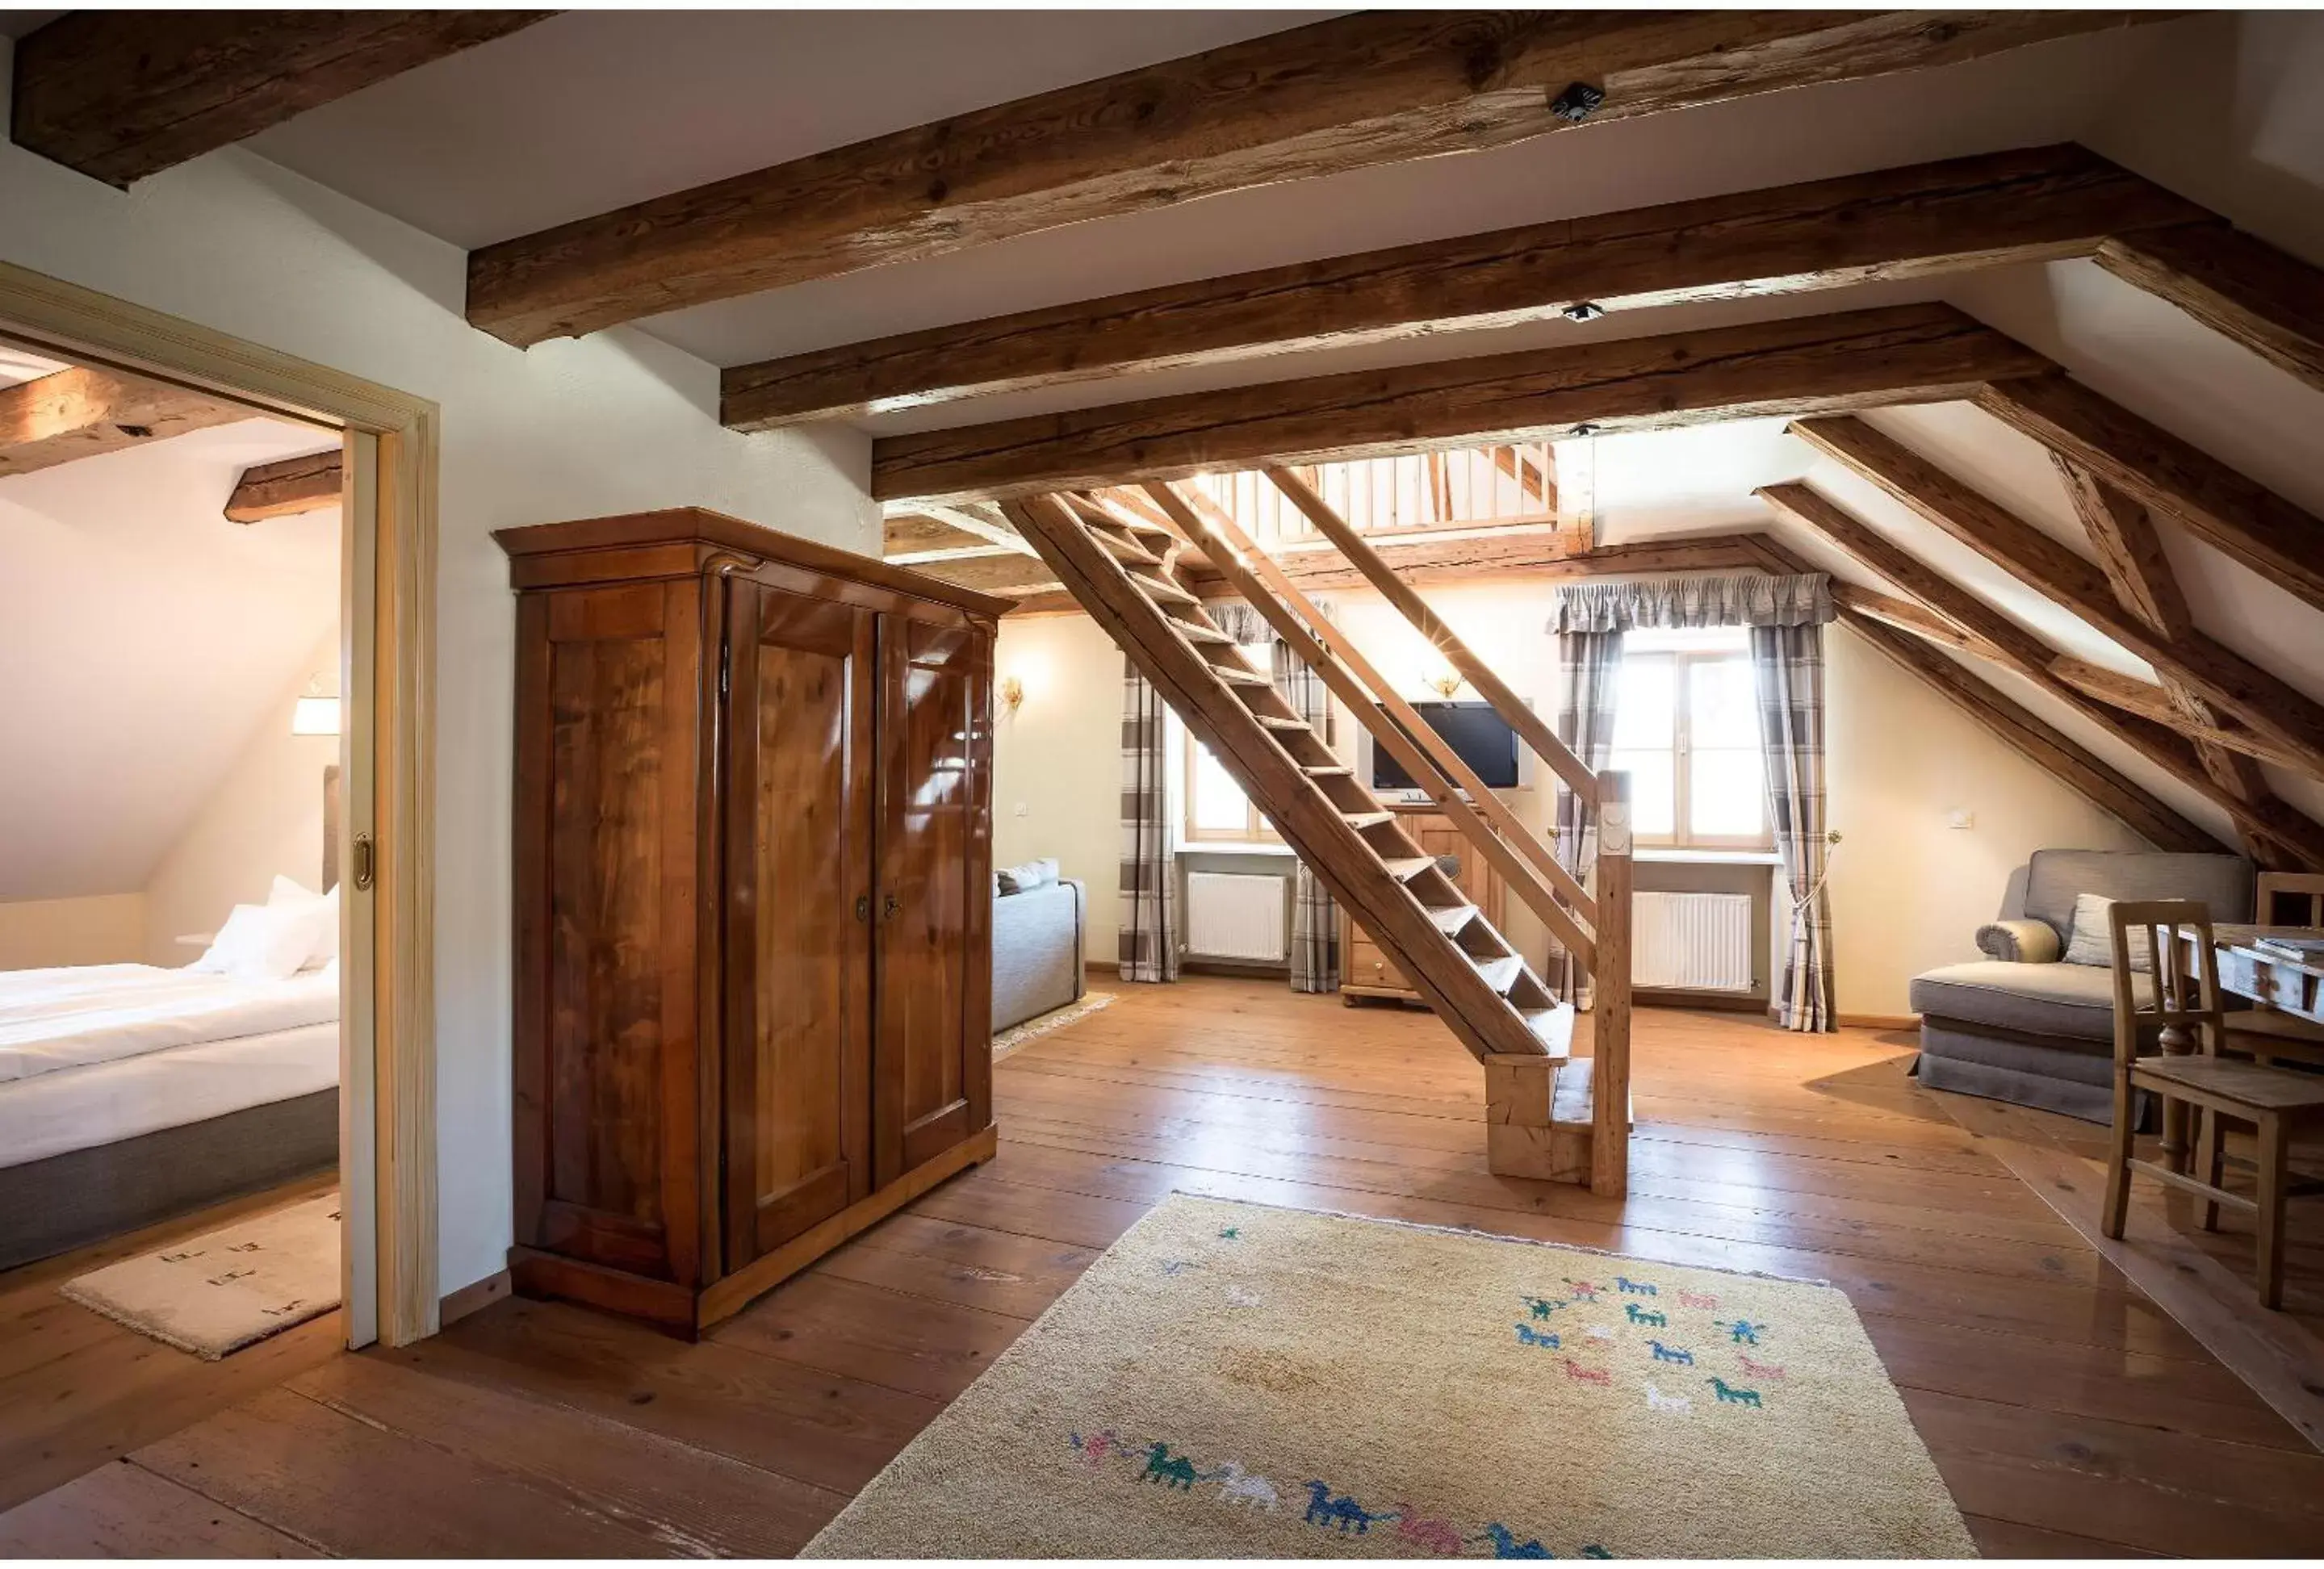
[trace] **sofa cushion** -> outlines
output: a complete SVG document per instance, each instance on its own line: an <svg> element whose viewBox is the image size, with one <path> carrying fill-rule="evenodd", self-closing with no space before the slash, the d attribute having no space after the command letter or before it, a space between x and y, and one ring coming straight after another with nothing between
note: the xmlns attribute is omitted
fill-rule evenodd
<svg viewBox="0 0 2324 1569"><path fill-rule="evenodd" d="M1949 1018L1993 1028L2110 1045L2113 1038L2112 971L2107 967L2058 963L2025 964L1987 960L1941 967L1914 978L1908 996L1913 1010L1925 1017ZM2138 976L2142 1001L2151 1001L2152 977Z"/></svg>
<svg viewBox="0 0 2324 1569"><path fill-rule="evenodd" d="M2117 900L2192 900L2206 903L2214 924L2248 921L2255 894L2252 865L2238 855L2045 849L2034 852L2029 861L2024 914L2046 922L2064 942L2070 937L2076 897L2088 891Z"/></svg>

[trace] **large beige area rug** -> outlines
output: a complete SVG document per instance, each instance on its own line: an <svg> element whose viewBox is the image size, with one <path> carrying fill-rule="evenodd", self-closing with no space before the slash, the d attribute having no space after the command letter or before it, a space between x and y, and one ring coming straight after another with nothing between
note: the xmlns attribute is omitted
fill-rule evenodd
<svg viewBox="0 0 2324 1569"><path fill-rule="evenodd" d="M129 1259L73 1279L60 1289L63 1296L169 1345L212 1361L334 1309L340 1302L340 1202L337 1193L239 1221L232 1225Z"/></svg>
<svg viewBox="0 0 2324 1569"><path fill-rule="evenodd" d="M816 1557L1677 1556L1976 1556L1965 1527L1845 1296L1831 1288L1452 1232L1176 1195L1141 1220L807 1546Z"/></svg>

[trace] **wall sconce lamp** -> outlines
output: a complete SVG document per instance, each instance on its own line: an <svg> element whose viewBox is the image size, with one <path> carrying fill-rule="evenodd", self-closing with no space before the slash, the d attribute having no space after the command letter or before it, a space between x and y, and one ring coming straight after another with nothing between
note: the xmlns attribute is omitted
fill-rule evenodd
<svg viewBox="0 0 2324 1569"><path fill-rule="evenodd" d="M341 700L336 697L302 696L296 700L290 733L295 736L336 736L341 734Z"/></svg>
<svg viewBox="0 0 2324 1569"><path fill-rule="evenodd" d="M1000 697L1008 715L1013 717L1024 702L1026 694L1022 678L1015 674L1002 678L998 689Z"/></svg>
<svg viewBox="0 0 2324 1569"><path fill-rule="evenodd" d="M1422 678L1425 686L1436 692L1446 701L1451 701L1465 682L1463 677L1447 666Z"/></svg>

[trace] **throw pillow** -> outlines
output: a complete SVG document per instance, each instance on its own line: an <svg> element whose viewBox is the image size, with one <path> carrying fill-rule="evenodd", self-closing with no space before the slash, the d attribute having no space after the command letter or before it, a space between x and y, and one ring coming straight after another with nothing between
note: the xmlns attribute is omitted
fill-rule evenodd
<svg viewBox="0 0 2324 1569"><path fill-rule="evenodd" d="M2065 963L2110 967L2114 962L2109 918L2113 900L2091 893L2078 894L2071 921L2070 941L2063 957ZM2134 972L2144 973L2152 971L2151 945L2144 929L2130 932L2130 964Z"/></svg>
<svg viewBox="0 0 2324 1569"><path fill-rule="evenodd" d="M1003 894L1020 893L1057 881L1059 878L1059 863L1054 858L1041 858L999 870L997 873L1000 892Z"/></svg>
<svg viewBox="0 0 2324 1569"><path fill-rule="evenodd" d="M281 981L296 974L305 963L327 917L319 900L283 906L236 905L208 949L189 968L199 973L216 974L244 981Z"/></svg>

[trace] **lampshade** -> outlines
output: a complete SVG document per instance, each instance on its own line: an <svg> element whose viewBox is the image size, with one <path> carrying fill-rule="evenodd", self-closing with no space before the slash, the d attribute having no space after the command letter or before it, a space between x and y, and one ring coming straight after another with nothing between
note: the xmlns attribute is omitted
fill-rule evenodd
<svg viewBox="0 0 2324 1569"><path fill-rule="evenodd" d="M292 735L336 736L341 733L340 699L335 697L301 697L296 700L291 730Z"/></svg>

